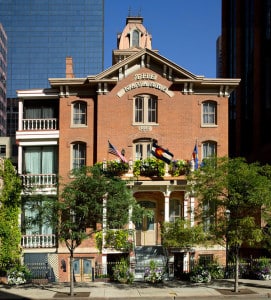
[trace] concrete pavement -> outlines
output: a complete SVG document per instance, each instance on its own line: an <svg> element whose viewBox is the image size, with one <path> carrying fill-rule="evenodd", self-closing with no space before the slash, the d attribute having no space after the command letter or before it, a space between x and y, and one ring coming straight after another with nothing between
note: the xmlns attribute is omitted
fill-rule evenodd
<svg viewBox="0 0 271 300"><path fill-rule="evenodd" d="M254 280L240 279L239 287L241 291L237 294L232 292L233 288L233 280L217 280L209 284L193 284L181 281L168 281L162 284L150 285L146 283L137 282L131 285L112 283L94 282L81 284L75 283L75 297L72 299L79 300L93 299L100 300L114 300L121 299L140 300L163 299L167 300L188 299L208 299L212 297L213 299L222 298L239 298L248 299L271 298L271 280L266 281ZM40 285L26 284L26 285L11 287L3 285L0 286L0 299L8 300L13 299L19 300L40 299L49 300L54 299L58 300L65 299L71 299L69 295L69 284L54 284Z"/></svg>

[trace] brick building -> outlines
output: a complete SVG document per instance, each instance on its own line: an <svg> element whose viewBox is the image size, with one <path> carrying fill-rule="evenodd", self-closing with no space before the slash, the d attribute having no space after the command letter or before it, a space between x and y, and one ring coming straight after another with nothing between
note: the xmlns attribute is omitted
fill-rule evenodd
<svg viewBox="0 0 271 300"><path fill-rule="evenodd" d="M118 49L113 51L113 66L97 75L84 78L76 78L73 73L72 58L66 58L66 78L49 78L51 88L40 90L18 90L19 106L19 129L16 136L19 151L18 162L18 169L26 186L35 186L35 196L44 194L57 200L57 178L61 178L63 183L68 180L70 171L83 165L89 166L101 161L105 168L109 162L117 158L108 152L108 140L125 156L129 164L129 169L121 178L129 180L129 185L135 198L143 206L153 210L155 216L150 220L143 220L141 226L129 225L136 251L130 259L135 266L136 278L142 278L142 272L136 267L140 257L149 255L150 259L158 251L161 256L165 256L161 243L161 222L174 222L175 218L187 218L194 222L193 209L197 200L186 194L186 179L184 174L172 175L171 166L166 163L163 175L147 173L146 161L150 158L153 142L174 154L174 161L191 161L194 147L197 146L199 161L211 155L224 156L228 154L228 96L239 85L239 79L216 79L197 76L177 65L152 49L152 37L145 29L142 17L128 17L123 32L117 36ZM42 224L37 228L24 229L23 243L25 263L34 264L35 259L41 261L50 269L50 278L61 281L69 281L69 253L65 247L57 244L54 230ZM122 254L113 249L103 248L101 255L92 240L86 240L75 252L76 281L91 280L92 269L100 267L106 273L106 266ZM200 255L216 257L223 264L225 248L219 246L211 248L175 249L171 252L169 260L171 264L169 276L174 276L174 269L181 262L181 272L189 271L189 262ZM23 210L23 216L30 216L35 211L28 209L31 205L31 196ZM141 170L146 172L135 176L135 164L138 160L141 164Z"/></svg>

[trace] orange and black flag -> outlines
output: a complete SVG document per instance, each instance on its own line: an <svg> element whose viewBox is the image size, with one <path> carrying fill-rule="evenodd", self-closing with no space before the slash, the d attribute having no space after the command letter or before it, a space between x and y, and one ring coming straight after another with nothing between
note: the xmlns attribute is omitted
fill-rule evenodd
<svg viewBox="0 0 271 300"><path fill-rule="evenodd" d="M152 152L151 150L152 155L161 160L167 163L169 165L172 160L174 155L172 153L165 149L159 146L155 143L153 143L152 146Z"/></svg>

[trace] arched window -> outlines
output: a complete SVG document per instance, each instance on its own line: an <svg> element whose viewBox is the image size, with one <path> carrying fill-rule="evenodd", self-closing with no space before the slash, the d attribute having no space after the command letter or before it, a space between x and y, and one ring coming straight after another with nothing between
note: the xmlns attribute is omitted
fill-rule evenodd
<svg viewBox="0 0 271 300"><path fill-rule="evenodd" d="M217 152L217 143L213 141L206 141L202 143L202 147L203 151L202 154L202 158L204 159L216 156Z"/></svg>
<svg viewBox="0 0 271 300"><path fill-rule="evenodd" d="M143 139L138 139L134 141L134 160L138 160L145 159L151 157L152 141L152 139L150 138L141 138Z"/></svg>
<svg viewBox="0 0 271 300"><path fill-rule="evenodd" d="M139 32L136 30L135 29L132 33L131 47L139 47Z"/></svg>
<svg viewBox="0 0 271 300"><path fill-rule="evenodd" d="M145 231L154 230L155 216L151 217L146 216L144 217L143 217L142 221L136 224L136 230L143 230ZM147 209L152 210L155 212L156 207L156 203L148 200L144 201L139 201L140 206L141 206Z"/></svg>
<svg viewBox="0 0 271 300"><path fill-rule="evenodd" d="M134 123L137 124L151 124L155 123L155 124L159 121L157 120L158 110L158 104L157 97L149 95L140 95L134 98Z"/></svg>
<svg viewBox="0 0 271 300"><path fill-rule="evenodd" d="M76 142L72 144L72 169L78 169L86 165L86 144L82 142Z"/></svg>
<svg viewBox="0 0 271 300"><path fill-rule="evenodd" d="M86 125L87 123L87 107L86 103L81 101L78 101L73 103L73 125Z"/></svg>
<svg viewBox="0 0 271 300"><path fill-rule="evenodd" d="M215 101L207 100L209 101L204 101L202 104L202 124L205 125L217 125L217 104Z"/></svg>

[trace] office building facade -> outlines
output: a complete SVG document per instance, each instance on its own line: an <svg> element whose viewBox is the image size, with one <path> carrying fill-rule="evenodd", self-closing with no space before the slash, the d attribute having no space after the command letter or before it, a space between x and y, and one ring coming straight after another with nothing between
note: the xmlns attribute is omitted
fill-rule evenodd
<svg viewBox="0 0 271 300"><path fill-rule="evenodd" d="M3 27L1 23L0 24L0 136L5 136L6 134L6 89L7 69L7 36Z"/></svg>
<svg viewBox="0 0 271 300"><path fill-rule="evenodd" d="M221 72L218 76L233 78L241 78L241 82L236 91L230 96L229 113L229 149L229 153L231 157L241 156L247 158L249 162L258 161L264 163L271 163L271 134L269 129L269 125L271 117L271 87L270 83L271 77L271 0L265 0L261 1L253 0L222 0L222 24L221 51L222 55L221 62Z"/></svg>
<svg viewBox="0 0 271 300"><path fill-rule="evenodd" d="M15 136L14 126L16 127L18 108L12 98L16 98L16 90L20 89L49 87L48 77L65 77L65 56L72 56L74 63L74 72L77 77L84 77L90 74L97 74L103 70L104 52L104 0L47 0L43 1L35 0L14 0L12 1L0 0L0 21L3 25L6 31L8 38L8 50L9 48L7 75L7 105L10 106L8 113L8 120L7 124L9 136Z"/></svg>

